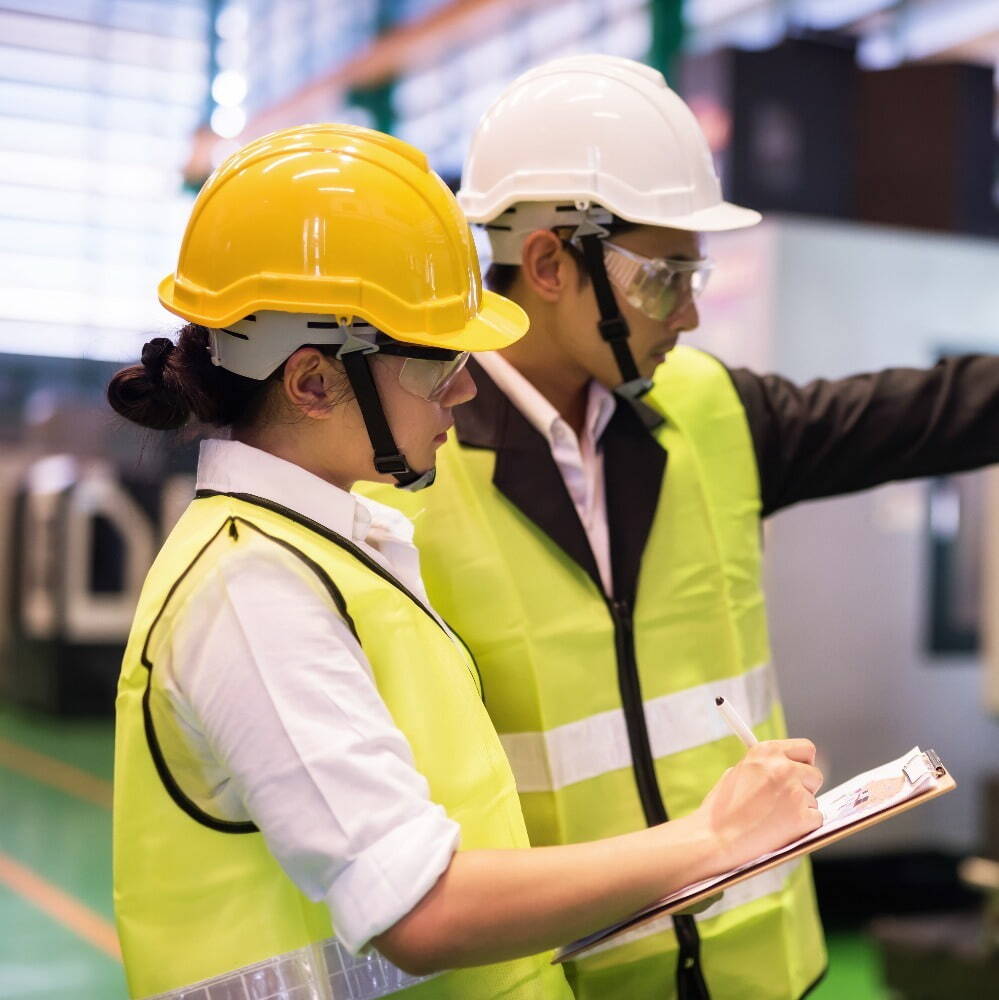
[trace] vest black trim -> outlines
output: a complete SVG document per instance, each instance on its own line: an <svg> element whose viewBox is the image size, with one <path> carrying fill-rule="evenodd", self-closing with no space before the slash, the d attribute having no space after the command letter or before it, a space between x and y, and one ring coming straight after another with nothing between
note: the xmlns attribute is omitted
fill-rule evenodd
<svg viewBox="0 0 999 1000"><path fill-rule="evenodd" d="M474 360L468 362L478 389L477 397L455 409L456 433L460 445L496 451L493 485L588 574L607 606L613 627L618 686L625 720L636 787L647 825L663 823L669 819L654 767L634 647L633 614L643 553L657 510L669 456L651 432L664 422L660 413L640 402L620 400L602 438L613 588L612 598L605 593L593 553L572 499L546 441ZM671 918L679 947L676 976L678 1000L711 1000L700 964L700 936L693 916L676 914Z"/></svg>
<svg viewBox="0 0 999 1000"><path fill-rule="evenodd" d="M546 441L472 358L467 364L479 391L475 398L455 409L455 431L460 446L496 452L493 485L585 571L602 594L603 584L583 526ZM643 403L620 400L600 440L604 455L607 509L614 599L635 602L641 561L656 512L668 456L652 432L665 421L657 411Z"/></svg>
<svg viewBox="0 0 999 1000"><path fill-rule="evenodd" d="M458 633L445 621L446 629L430 609L399 580L372 559L357 545L320 523L300 513L275 502L251 494L200 489L196 491L195 498L202 499L217 496L225 496L266 509L285 517L305 527L346 551L379 577L392 585L407 597L437 625L444 633L457 639L467 654L475 670L473 677L484 703L485 699L481 675L476 661L470 649Z"/></svg>
<svg viewBox="0 0 999 1000"><path fill-rule="evenodd" d="M159 777L170 797L179 808L198 823L217 832L235 834L260 832L253 822L224 820L213 816L200 808L182 789L167 764L156 734L150 706L150 698L153 664L148 655L152 635L177 589L214 541L227 529L233 538L237 537L237 523L245 526L281 546L301 560L318 578L324 586L354 637L360 642L354 622L349 613L342 593L316 562L289 543L265 531L244 518L230 516L202 547L170 588L147 633L141 655L141 663L147 670L147 680L142 700L144 728L148 747Z"/></svg>

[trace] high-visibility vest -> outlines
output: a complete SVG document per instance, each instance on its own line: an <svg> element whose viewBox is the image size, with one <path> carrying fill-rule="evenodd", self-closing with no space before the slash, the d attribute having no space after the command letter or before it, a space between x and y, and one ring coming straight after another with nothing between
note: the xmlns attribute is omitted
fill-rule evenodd
<svg viewBox="0 0 999 1000"><path fill-rule="evenodd" d="M374 487L370 494L413 515L424 577L433 602L470 645L481 671L486 703L514 769L532 844L564 844L616 835L693 811L723 772L745 753L712 704L719 693L747 714L760 740L784 737L785 725L769 658L761 569L758 475L746 416L728 374L717 359L680 346L660 368L653 390L631 414L645 448L658 454L660 473L628 443L620 453L604 448L612 563L616 537L632 531L631 492L648 491L647 531L633 588L606 598L576 514L546 443L489 380L478 374L479 397L456 410L458 434L439 450L436 486L415 496ZM673 991L679 951L688 967L698 962L712 999L796 1000L825 972L826 956L808 863L804 861L756 877L728 890L716 905L679 925L681 949L669 918L637 929L566 969L578 999L665 998ZM584 553L572 556L554 537L572 519Z"/></svg>
<svg viewBox="0 0 999 1000"><path fill-rule="evenodd" d="M155 561L143 588L124 660L117 704L114 831L114 871L116 916L131 996L196 996L201 1000L239 995L235 983L247 984L245 995L278 998L306 996L359 1000L397 994L413 1000L487 998L566 1000L571 996L563 973L542 955L419 979L406 974L374 952L354 958L337 941L326 904L310 902L285 874L253 825L212 817L169 768L178 751L156 665L187 595L224 559L254 536L300 557L307 577L353 630L370 661L378 691L407 739L432 796L461 827L461 850L526 847L528 842L511 770L483 705L475 664L454 638L407 589L348 540L291 511L251 497L199 494L183 515ZM184 992L193 984L202 984L205 992Z"/></svg>

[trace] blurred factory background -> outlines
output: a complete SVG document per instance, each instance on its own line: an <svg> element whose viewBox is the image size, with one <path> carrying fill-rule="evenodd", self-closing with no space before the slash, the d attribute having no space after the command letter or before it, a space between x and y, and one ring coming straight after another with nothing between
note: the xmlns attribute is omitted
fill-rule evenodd
<svg viewBox="0 0 999 1000"><path fill-rule="evenodd" d="M137 591L157 545L191 495L196 443L180 434L166 447L117 421L102 401L107 379L152 335L174 332L177 323L156 303L155 284L172 268L188 206L212 167L239 145L267 131L310 120L346 120L391 131L423 148L446 181L457 185L470 130L494 97L517 73L560 54L598 52L643 59L661 70L693 107L712 145L729 198L767 213L757 229L713 236L707 245L717 264L692 341L735 363L804 380L891 365L927 365L946 352L999 351L999 166L996 103L999 2L983 0L0 0L0 928L0 996L14 1000L72 997L118 1000L126 995L111 922L110 873L111 712L117 668ZM999 471L901 485L791 510L768 524L766 548L775 653L792 731L816 740L830 783L919 745L936 747L960 782L956 793L818 854L815 868L832 945L831 973L813 995L823 1000L999 995L999 887L988 896L989 866L966 866L968 856L999 857Z"/></svg>

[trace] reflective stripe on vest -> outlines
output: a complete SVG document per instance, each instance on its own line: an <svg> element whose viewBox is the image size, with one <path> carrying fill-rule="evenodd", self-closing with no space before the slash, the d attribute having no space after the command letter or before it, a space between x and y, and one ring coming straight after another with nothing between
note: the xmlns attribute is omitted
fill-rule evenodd
<svg viewBox="0 0 999 1000"><path fill-rule="evenodd" d="M146 1000L313 1000L373 1000L432 979L437 976L416 977L404 972L374 951L354 957L334 937L177 990L155 995Z"/></svg>
<svg viewBox="0 0 999 1000"><path fill-rule="evenodd" d="M701 912L694 914L694 918L698 923L705 922L744 905L778 892L784 889L792 874L801 863L799 858L785 864L763 872L753 878L740 882L725 891L719 900ZM671 930L671 917L667 915L653 919L617 936L613 939L600 943L587 951L585 956L593 956Z"/></svg>
<svg viewBox="0 0 999 1000"><path fill-rule="evenodd" d="M264 837L250 824L226 823L205 813L195 790L180 787L186 772L169 768L183 751L170 721L172 706L158 681L157 665L169 652L174 619L196 595L200 582L248 544L276 547L295 556L302 577L354 631L366 655L380 696L411 749L415 766L426 779L430 796L461 826L461 850L524 848L528 841L512 773L482 702L474 665L465 650L404 587L346 540L294 513L252 498L217 495L197 498L180 519L151 568L138 605L119 684L115 756L114 862L115 911L130 996L220 1000L238 997L298 1000L355 1000L397 992L408 1000L513 1000L572 1000L563 971L542 955L442 973L425 981L407 976L376 955L352 960L336 943L328 905L307 899L271 855ZM160 746L159 772L151 747Z"/></svg>
<svg viewBox="0 0 999 1000"><path fill-rule="evenodd" d="M605 470L617 477L607 485L610 537L635 546L628 527L650 517L649 533L639 554L624 546L611 552L640 560L635 594L616 595L613 608L593 574L577 557L567 532L559 542L543 525L575 516L544 441L511 412L497 387L483 383L460 435L439 449L437 485L415 498L378 486L371 494L413 515L424 577L432 602L472 649L481 671L485 701L514 768L532 842L539 845L583 842L645 827L648 785L656 784L670 817L687 816L745 751L717 717L713 696L723 694L748 715L761 741L786 736L784 718L771 670L761 575L759 483L753 444L744 410L729 374L717 360L693 348L677 347L656 373L656 384L645 400L663 419L651 432L665 453L664 473L656 483L636 472L635 519L630 523L628 463L650 452L632 422L604 438ZM794 1000L808 990L824 969L825 953L808 863L731 892L697 918L703 974L713 997L751 996L756 1000ZM650 1000L673 995L678 951L675 933L646 931L569 965L569 977L578 1000ZM648 729L649 761L632 765L633 746L642 751L641 717Z"/></svg>
<svg viewBox="0 0 999 1000"><path fill-rule="evenodd" d="M504 733L501 738L521 793L551 791L619 769L630 768L631 760L624 710L614 709L542 732ZM775 709L776 692L770 664L763 664L741 675L722 679L645 701L644 706L653 755L658 758L690 749L729 736L730 732L723 718L714 707L714 697L718 695L746 709L745 716L751 726L762 725Z"/></svg>

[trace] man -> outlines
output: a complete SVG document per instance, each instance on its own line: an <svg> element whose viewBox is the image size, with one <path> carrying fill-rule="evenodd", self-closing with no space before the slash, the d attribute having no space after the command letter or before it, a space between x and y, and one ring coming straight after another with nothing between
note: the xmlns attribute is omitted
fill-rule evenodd
<svg viewBox="0 0 999 1000"><path fill-rule="evenodd" d="M487 112L474 137L459 198L470 221L484 225L494 249L488 282L528 311L532 329L521 342L474 367L479 396L456 411L455 435L440 452L435 489L394 501L416 517L416 536L432 601L470 646L481 670L485 700L512 763L533 844L572 843L630 830L690 812L743 749L714 711L712 696L721 694L742 709L761 740L784 735L784 719L771 673L760 571L760 519L796 502L869 487L887 480L954 471L999 459L999 360L973 357L945 362L928 371L897 370L798 387L778 377L730 369L702 352L674 345L699 323L694 296L708 274L700 233L753 225L759 214L723 202L707 146L692 114L656 71L628 60L589 56L555 60L517 79ZM827 961L807 861L742 883L704 912L646 926L566 969L579 999L797 1000L821 978Z"/></svg>

